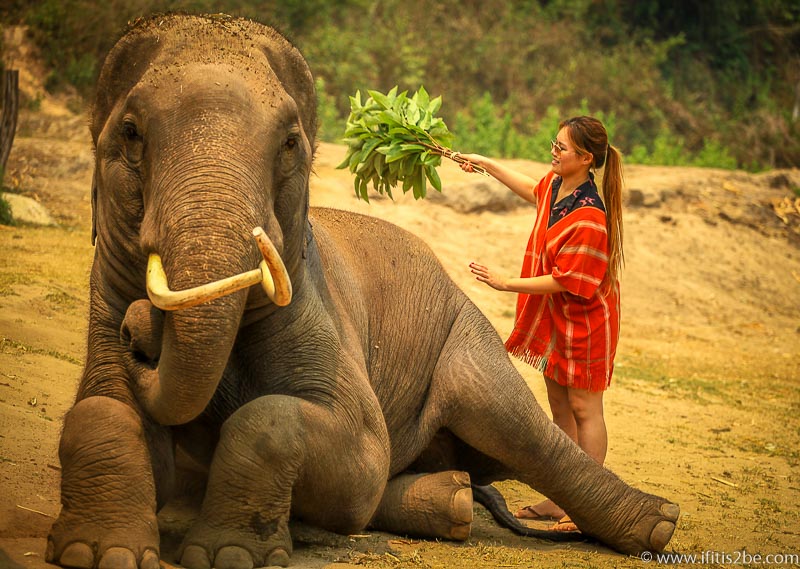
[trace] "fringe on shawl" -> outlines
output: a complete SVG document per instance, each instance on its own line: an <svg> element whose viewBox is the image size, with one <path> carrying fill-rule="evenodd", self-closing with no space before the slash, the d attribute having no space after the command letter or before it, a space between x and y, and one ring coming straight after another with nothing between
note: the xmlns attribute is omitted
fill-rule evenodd
<svg viewBox="0 0 800 569"><path fill-rule="evenodd" d="M506 348L509 353L530 365L535 369L543 373L546 371L548 363L548 357L543 355L538 355L533 353L528 349L523 346L516 346L510 347L506 343Z"/></svg>
<svg viewBox="0 0 800 569"><path fill-rule="evenodd" d="M602 372L597 372L593 373L589 370L575 381L564 384L556 379L559 384L572 388L585 389L592 392L605 391L610 385L613 372L613 364L607 367L604 363L604 368ZM509 347L506 343L506 348L509 354L520 359L548 377L553 377L553 370L556 364L547 356L533 353L527 348L523 346L513 346Z"/></svg>

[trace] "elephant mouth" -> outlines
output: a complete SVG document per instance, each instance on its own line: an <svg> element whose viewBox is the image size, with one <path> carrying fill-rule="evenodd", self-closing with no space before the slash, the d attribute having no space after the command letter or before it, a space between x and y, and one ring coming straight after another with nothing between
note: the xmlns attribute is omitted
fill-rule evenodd
<svg viewBox="0 0 800 569"><path fill-rule="evenodd" d="M251 231L263 258L258 268L213 282L180 291L171 291L159 254L153 253L149 255L146 277L147 293L152 304L161 310L172 311L189 308L233 293L259 283L270 300L277 306L286 306L291 302L292 294L291 282L284 264L272 242L261 227L257 227Z"/></svg>

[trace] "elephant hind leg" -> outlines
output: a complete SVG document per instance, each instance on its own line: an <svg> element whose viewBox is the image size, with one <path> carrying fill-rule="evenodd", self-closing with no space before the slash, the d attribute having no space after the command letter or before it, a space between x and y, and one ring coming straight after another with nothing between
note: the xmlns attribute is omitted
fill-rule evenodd
<svg viewBox="0 0 800 569"><path fill-rule="evenodd" d="M380 504L370 524L373 528L398 534L463 541L469 537L473 518L473 499L469 476L466 472L454 471L445 471L432 474L401 474L389 481Z"/></svg>
<svg viewBox="0 0 800 569"><path fill-rule="evenodd" d="M624 553L636 555L644 551L661 550L667 545L674 531L679 509L665 499L647 494L630 487L587 455L549 419L536 402L530 390L510 360L501 340L488 322L471 303L467 303L454 324L432 379L437 391L431 396L450 405L448 415L442 426L463 442L502 465L517 479L546 495L562 506L583 532Z"/></svg>

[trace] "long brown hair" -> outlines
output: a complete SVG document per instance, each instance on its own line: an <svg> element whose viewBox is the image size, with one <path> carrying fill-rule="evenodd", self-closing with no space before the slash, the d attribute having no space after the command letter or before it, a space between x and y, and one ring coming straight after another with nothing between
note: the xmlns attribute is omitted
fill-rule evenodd
<svg viewBox="0 0 800 569"><path fill-rule="evenodd" d="M606 280L613 286L619 277L624 262L622 206L623 171L621 154L616 148L609 144L607 132L602 122L595 118L587 116L577 116L561 122L559 129L567 127L572 143L579 154L589 154L593 156L592 168L598 170L605 167L602 178L602 195L606 210L606 222L608 239L609 259Z"/></svg>

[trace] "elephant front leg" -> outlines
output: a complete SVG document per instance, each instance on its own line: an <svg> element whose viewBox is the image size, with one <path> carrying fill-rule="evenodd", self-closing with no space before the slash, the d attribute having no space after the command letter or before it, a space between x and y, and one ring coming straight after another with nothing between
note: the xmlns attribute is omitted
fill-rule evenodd
<svg viewBox="0 0 800 569"><path fill-rule="evenodd" d="M376 454L371 451L375 439L349 428L331 410L294 397L271 395L254 400L240 408L224 424L210 470L208 485L200 517L184 539L179 563L189 569L248 569L265 566L288 566L292 550L292 542L288 526L290 512L309 522L336 531L356 531L365 527L377 506L388 473L388 453L383 449Z"/></svg>
<svg viewBox="0 0 800 569"><path fill-rule="evenodd" d="M59 450L62 469L61 501L62 509L48 536L47 561L67 567L115 569L159 569L159 535L156 516L158 490L167 495L171 482L172 458L170 433L164 428L152 426L148 429L134 410L120 401L106 397L90 397L77 403L66 415ZM157 491L157 479L164 483Z"/></svg>
<svg viewBox="0 0 800 569"><path fill-rule="evenodd" d="M469 537L473 518L473 500L469 474L465 472L453 471L447 471L431 474L402 474L389 481L378 509L370 525L376 529L398 534L432 538L439 538L463 541Z"/></svg>

